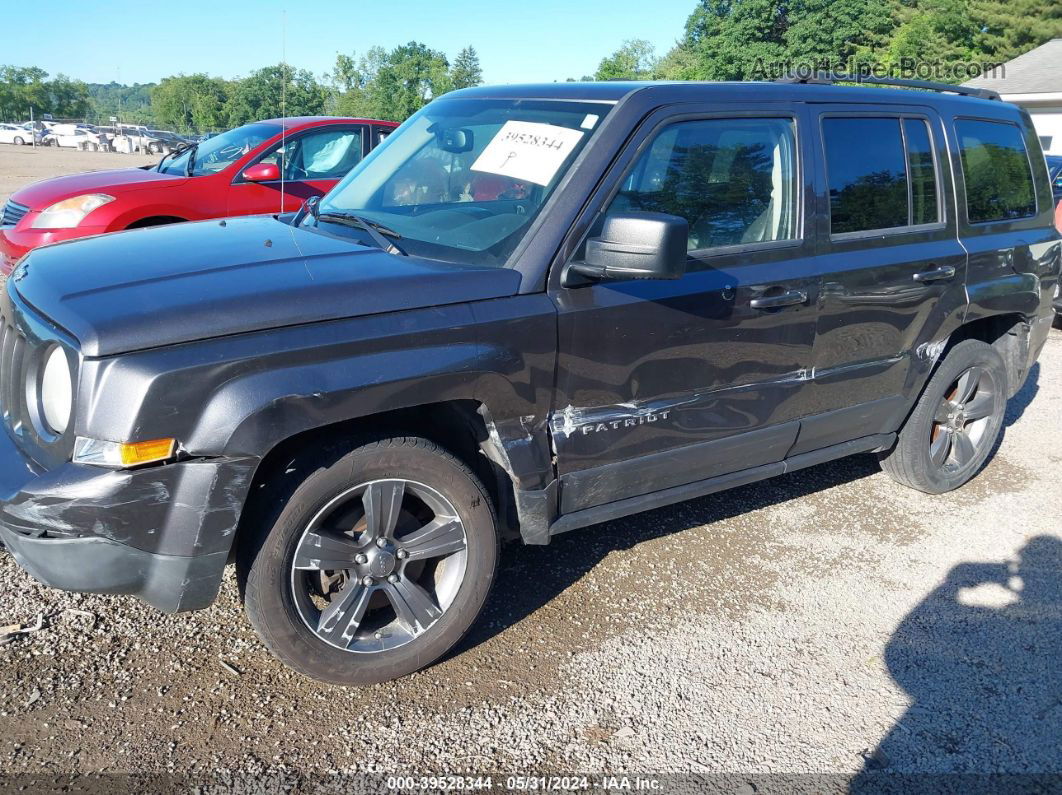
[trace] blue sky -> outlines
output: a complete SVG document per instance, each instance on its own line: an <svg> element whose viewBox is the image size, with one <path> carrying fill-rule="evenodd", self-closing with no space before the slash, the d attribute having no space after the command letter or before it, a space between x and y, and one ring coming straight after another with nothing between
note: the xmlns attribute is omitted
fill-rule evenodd
<svg viewBox="0 0 1062 795"><path fill-rule="evenodd" d="M282 59L282 11L286 11L286 49L288 63L320 74L330 70L337 52L363 52L374 44L389 48L416 39L444 52L451 58L468 43L478 50L487 83L550 81L592 74L600 60L627 38L648 38L663 55L679 36L697 0L537 0L511 3L486 0L378 0L374 2L297 2L278 0L221 0L155 4L125 0L107 0L102 4L80 0L5 2L3 44L0 48L0 62L23 66L36 65L53 74L61 72L88 82L153 82L170 74L203 72L224 77L239 76ZM153 5L167 11L147 11Z"/></svg>

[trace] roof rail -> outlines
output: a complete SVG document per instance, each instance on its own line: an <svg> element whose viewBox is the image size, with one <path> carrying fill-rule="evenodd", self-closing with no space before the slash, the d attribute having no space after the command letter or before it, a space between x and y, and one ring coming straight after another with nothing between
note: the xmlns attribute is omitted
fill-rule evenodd
<svg viewBox="0 0 1062 795"><path fill-rule="evenodd" d="M859 74L849 74L830 72L818 72L811 74L792 74L774 80L779 83L822 84L826 85L847 82L852 83L881 85L952 93L989 100L1001 101L1000 93L992 90L937 82Z"/></svg>

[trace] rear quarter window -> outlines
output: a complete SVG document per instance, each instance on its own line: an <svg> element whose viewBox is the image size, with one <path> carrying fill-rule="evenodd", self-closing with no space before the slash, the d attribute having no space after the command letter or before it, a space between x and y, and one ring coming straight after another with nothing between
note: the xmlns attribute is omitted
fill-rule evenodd
<svg viewBox="0 0 1062 795"><path fill-rule="evenodd" d="M956 123L966 194L967 212L970 223L980 223L1012 220L1036 216L1035 188L1029 160L1022 131L1015 123L965 119L957 119Z"/></svg>

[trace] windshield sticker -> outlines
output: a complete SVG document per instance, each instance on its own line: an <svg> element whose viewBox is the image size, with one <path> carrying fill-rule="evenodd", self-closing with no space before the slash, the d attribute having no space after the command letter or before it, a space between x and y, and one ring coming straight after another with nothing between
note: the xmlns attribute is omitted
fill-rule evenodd
<svg viewBox="0 0 1062 795"><path fill-rule="evenodd" d="M595 114L587 114L580 126L582 129L591 130L595 127L599 119L599 116Z"/></svg>
<svg viewBox="0 0 1062 795"><path fill-rule="evenodd" d="M582 131L543 123L516 121L507 121L489 143L471 167L473 171L495 174L544 186L548 185L584 134Z"/></svg>

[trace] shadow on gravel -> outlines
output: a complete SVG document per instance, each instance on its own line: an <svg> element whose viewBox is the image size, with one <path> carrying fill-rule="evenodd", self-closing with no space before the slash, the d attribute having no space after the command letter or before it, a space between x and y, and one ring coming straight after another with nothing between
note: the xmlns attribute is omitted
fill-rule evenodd
<svg viewBox="0 0 1062 795"><path fill-rule="evenodd" d="M506 545L503 549L496 582L482 618L453 653L457 655L486 641L533 613L578 581L614 550L633 548L641 543L696 527L721 522L739 515L796 499L880 472L876 459L871 455L860 455L781 476L769 480L593 526L555 537L548 546L525 546L515 543Z"/></svg>
<svg viewBox="0 0 1062 795"><path fill-rule="evenodd" d="M1062 657L1062 540L1039 535L1030 539L1013 562L963 563L953 568L944 583L934 590L896 629L886 648L885 660L891 675L914 702L865 762L864 771L851 782L852 792L947 791L978 792L1057 792L1062 786L1062 687L1058 671Z"/></svg>

